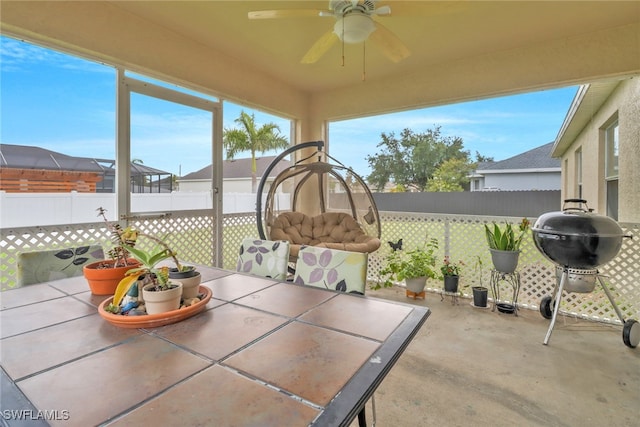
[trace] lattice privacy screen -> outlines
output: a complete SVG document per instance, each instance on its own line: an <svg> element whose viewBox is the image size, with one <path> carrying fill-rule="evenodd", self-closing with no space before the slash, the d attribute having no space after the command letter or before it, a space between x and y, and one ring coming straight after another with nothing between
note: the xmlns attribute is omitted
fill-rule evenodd
<svg viewBox="0 0 640 427"><path fill-rule="evenodd" d="M522 218L425 214L394 212L381 212L383 246L369 257L368 277L371 282L376 280L383 258L391 249L387 242L403 238L403 247L409 249L422 244L427 237L439 239L439 260L447 254L454 261L462 260L465 264L460 281L462 292L469 297L472 286L481 284L488 286L492 265L484 234L484 224L493 222L517 224ZM111 246L104 223L6 229L0 230L0 283L2 291L16 287L17 259L20 252L61 248L100 243L107 249ZM189 216L172 216L150 220L133 220L132 224L143 232L164 238L184 262L216 266L218 238L214 218L208 215L193 213ZM622 249L614 260L601 268L600 273L616 297L616 304L627 318L640 319L640 224L621 224L625 233L634 235L635 239L624 239ZM521 288L518 300L520 306L536 309L545 295L552 295L555 282L555 265L545 259L535 247L532 238L527 238L523 245L518 267L521 278ZM234 270L240 244L245 237L258 237L255 213L228 214L223 217L222 268ZM593 292L586 294L568 293L562 298L562 312L588 319L619 323L612 306L599 285ZM443 285L437 281L429 281L428 286L431 291L439 291ZM475 267L478 259L483 263L481 268ZM140 241L143 246L153 243Z"/></svg>
<svg viewBox="0 0 640 427"><path fill-rule="evenodd" d="M395 212L381 212L383 246L369 257L369 280L376 280L385 255L391 251L388 241L396 243L402 237L404 249L411 249L422 244L426 238L436 238L440 242L439 259L443 260L446 253L454 261L462 261L464 265L460 280L460 286L465 296L470 297L472 287L480 284L489 287L490 273L492 266L491 256L484 236L484 224L495 222L502 224L509 222L515 225L523 218L427 214ZM621 224L624 233L634 235L635 239L623 239L623 245L617 257L598 271L614 296L618 307L626 318L640 319L640 224ZM553 290L556 283L556 266L539 253L531 236L523 241L518 266L521 282L517 305L538 310L541 299L546 295L553 296ZM599 283L593 292L587 294L565 293L561 302L561 311L581 318L618 323L619 319ZM441 291L442 283L431 279L427 284L428 290ZM508 291L500 297L511 296ZM536 218L528 218L533 225ZM478 258L482 268L478 268Z"/></svg>

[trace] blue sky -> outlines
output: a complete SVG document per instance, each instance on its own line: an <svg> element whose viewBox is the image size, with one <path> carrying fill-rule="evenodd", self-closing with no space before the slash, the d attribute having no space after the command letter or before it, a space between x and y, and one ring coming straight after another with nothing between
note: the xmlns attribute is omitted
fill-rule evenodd
<svg viewBox="0 0 640 427"><path fill-rule="evenodd" d="M0 36L0 142L8 144L33 145L70 155L114 159L115 123L115 73L112 68ZM366 156L375 154L381 133L400 133L405 127L419 133L439 125L444 136L462 137L465 150L502 160L554 140L577 90L576 86L564 88L490 99L332 123L329 133L331 155L364 177L369 173ZM131 102L135 109L132 113L132 158L143 158L144 164L177 174L187 174L210 164L210 153L207 147L211 127L208 115L186 108L180 108L141 98ZM241 109L255 113L257 124L273 122L279 125L282 133L288 135L289 125L287 120L225 102L223 120L225 128L233 127ZM154 147L172 147L162 151Z"/></svg>

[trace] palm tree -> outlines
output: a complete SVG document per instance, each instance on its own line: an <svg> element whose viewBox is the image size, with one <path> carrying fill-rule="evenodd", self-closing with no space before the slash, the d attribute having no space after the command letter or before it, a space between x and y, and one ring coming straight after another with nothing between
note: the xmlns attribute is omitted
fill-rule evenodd
<svg viewBox="0 0 640 427"><path fill-rule="evenodd" d="M270 150L287 148L289 144L288 140L283 136L279 134L280 130L279 126L274 123L268 123L263 125L259 128L256 127L254 114L250 115L241 110L240 116L233 121L241 126L241 129L224 129L223 141L227 154L227 160L233 159L240 152L251 151L251 156L252 192L255 193L257 188L257 179L256 174L257 170L256 157L256 152L263 153Z"/></svg>

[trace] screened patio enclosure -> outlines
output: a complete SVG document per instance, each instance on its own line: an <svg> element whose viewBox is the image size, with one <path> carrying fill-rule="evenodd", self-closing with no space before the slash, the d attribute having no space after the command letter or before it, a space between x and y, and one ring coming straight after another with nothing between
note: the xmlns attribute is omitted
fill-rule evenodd
<svg viewBox="0 0 640 427"><path fill-rule="evenodd" d="M286 20L248 20L248 13L255 10L302 9L327 9L327 1L158 2L101 1L91 2L7 2L0 3L0 30L5 34L114 66L124 74L126 70L166 81L204 94L270 112L291 120L291 143L323 139L327 144L327 152L333 154L327 128L334 121L584 83L640 75L640 2L428 2L378 2L390 5L392 16L374 18L396 34L411 54L400 62L389 61L378 49L367 44L336 46L313 65L299 63L314 42L331 27L331 20L310 18ZM217 205L213 211L193 212L179 220L189 223L202 221L211 233L201 246L217 248L210 262L220 266L228 247L223 247L223 217ZM118 218L131 216L127 183L115 190L118 195ZM212 164L221 160L221 139L211 144ZM127 135L118 135L119 152L127 152ZM253 232L253 227L242 219L236 232ZM222 132L222 109L216 117L213 132ZM118 155L119 164L129 164L132 159Z"/></svg>
<svg viewBox="0 0 640 427"><path fill-rule="evenodd" d="M72 156L36 147L7 144L0 144L0 190L8 192L70 192L68 191L110 193L115 192L115 161L111 159L89 158ZM138 193L152 193L171 192L173 188L173 182L171 173L154 168L135 162L131 162L131 191Z"/></svg>

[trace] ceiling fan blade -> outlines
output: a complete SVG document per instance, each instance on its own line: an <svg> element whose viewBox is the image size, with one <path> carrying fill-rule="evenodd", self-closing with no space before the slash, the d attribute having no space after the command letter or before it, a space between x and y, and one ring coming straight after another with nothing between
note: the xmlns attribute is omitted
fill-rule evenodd
<svg viewBox="0 0 640 427"><path fill-rule="evenodd" d="M382 16L386 16L391 15L391 10L390 6L386 5L384 6L382 6L376 9L372 12L372 15Z"/></svg>
<svg viewBox="0 0 640 427"><path fill-rule="evenodd" d="M291 9L287 10L270 10L252 11L248 12L248 19L263 19L286 18L313 17L325 16L326 11L322 10L310 9Z"/></svg>
<svg viewBox="0 0 640 427"><path fill-rule="evenodd" d="M378 22L376 22L376 30L370 34L369 38L392 62L398 62L410 56L411 52L397 36L384 26Z"/></svg>
<svg viewBox="0 0 640 427"><path fill-rule="evenodd" d="M301 63L305 64L309 64L314 63L317 61L339 40L337 35L334 32L332 28L331 30L326 33L318 39L302 59Z"/></svg>

